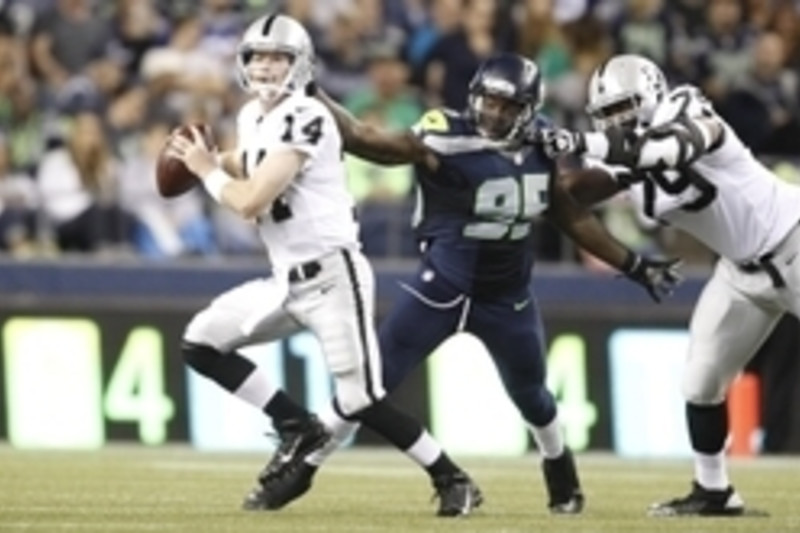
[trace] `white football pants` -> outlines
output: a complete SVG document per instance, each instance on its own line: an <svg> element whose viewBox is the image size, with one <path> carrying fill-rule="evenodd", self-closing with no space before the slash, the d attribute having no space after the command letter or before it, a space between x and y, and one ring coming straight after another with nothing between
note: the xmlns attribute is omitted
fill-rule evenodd
<svg viewBox="0 0 800 533"><path fill-rule="evenodd" d="M347 415L357 412L383 397L381 360L374 325L375 278L371 264L358 250L342 249L318 259L320 271L310 279L289 283L284 276L259 279L244 283L220 295L194 317L188 325L184 337L185 341L209 345L226 354L243 346L280 339L307 328L317 337L334 380L335 394L340 409Z"/></svg>

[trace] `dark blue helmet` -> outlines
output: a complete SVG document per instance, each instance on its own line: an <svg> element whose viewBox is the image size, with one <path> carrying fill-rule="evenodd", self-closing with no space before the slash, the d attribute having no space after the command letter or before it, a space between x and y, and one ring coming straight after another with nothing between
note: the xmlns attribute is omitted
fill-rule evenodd
<svg viewBox="0 0 800 533"><path fill-rule="evenodd" d="M482 135L498 140L513 140L519 135L541 105L543 97L543 84L540 71L536 63L517 54L503 53L491 57L482 63L469 84L469 109Z"/></svg>

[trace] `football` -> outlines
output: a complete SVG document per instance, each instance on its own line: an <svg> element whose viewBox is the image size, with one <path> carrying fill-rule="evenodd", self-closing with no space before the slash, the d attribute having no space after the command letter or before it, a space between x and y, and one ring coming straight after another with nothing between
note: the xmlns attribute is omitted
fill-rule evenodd
<svg viewBox="0 0 800 533"><path fill-rule="evenodd" d="M199 182L198 178L179 160L165 154L168 142L162 148L157 160L156 175L156 181L159 194L165 198L171 198L182 195L196 186ZM212 148L214 144L210 127L204 124L193 124L202 132L207 147ZM179 135L190 139L192 134L189 125L182 125L174 131L171 135Z"/></svg>

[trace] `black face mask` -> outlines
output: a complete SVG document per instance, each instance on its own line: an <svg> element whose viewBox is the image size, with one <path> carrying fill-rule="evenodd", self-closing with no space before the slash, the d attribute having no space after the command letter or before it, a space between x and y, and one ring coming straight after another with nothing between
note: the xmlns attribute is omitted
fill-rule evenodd
<svg viewBox="0 0 800 533"><path fill-rule="evenodd" d="M592 112L593 119L610 122L605 128L616 128L625 132L634 133L638 124L637 111L639 104L639 99L632 97L605 106ZM621 115L625 118L615 120L614 117L620 117Z"/></svg>
<svg viewBox="0 0 800 533"><path fill-rule="evenodd" d="M494 95L480 95L475 97L472 110L479 130L487 137L493 140L500 140L505 139L512 133L525 109L524 105L509 99Z"/></svg>

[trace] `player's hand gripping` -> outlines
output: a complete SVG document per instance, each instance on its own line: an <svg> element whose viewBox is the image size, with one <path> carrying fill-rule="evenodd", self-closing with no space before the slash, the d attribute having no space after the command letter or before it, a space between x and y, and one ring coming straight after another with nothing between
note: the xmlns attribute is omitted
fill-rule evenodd
<svg viewBox="0 0 800 533"><path fill-rule="evenodd" d="M191 126L190 130L193 138L189 139L180 134L173 134L169 140L166 154L181 160L188 169L197 176L202 177L207 175L217 167L215 156L207 144L203 135L196 126Z"/></svg>
<svg viewBox="0 0 800 533"><path fill-rule="evenodd" d="M630 252L622 269L625 276L645 288L653 300L660 303L663 298L670 296L683 279L679 271L682 261L676 258L668 259L655 259Z"/></svg>
<svg viewBox="0 0 800 533"><path fill-rule="evenodd" d="M550 128L539 131L539 140L542 142L544 150L548 157L555 158L572 154L580 155L586 151L586 142L583 134L579 132L573 132L569 130L561 128Z"/></svg>

